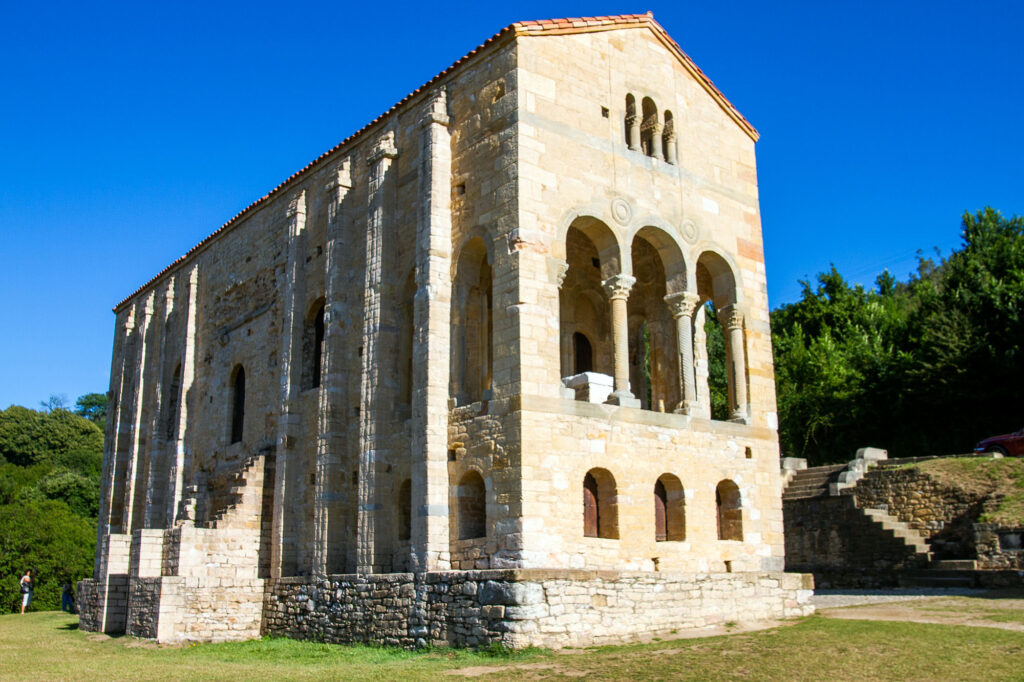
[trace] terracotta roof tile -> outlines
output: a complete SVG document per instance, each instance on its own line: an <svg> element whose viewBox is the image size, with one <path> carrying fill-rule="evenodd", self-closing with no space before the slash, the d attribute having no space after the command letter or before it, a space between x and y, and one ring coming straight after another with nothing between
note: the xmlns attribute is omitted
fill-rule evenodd
<svg viewBox="0 0 1024 682"><path fill-rule="evenodd" d="M480 52L503 39L520 35L539 35L547 31L566 32L584 32L591 28L647 26L673 51L705 86L709 92L734 119L756 141L758 137L757 131L724 96L704 73L654 19L651 11L643 14L519 21L507 26L457 60L426 83L410 93L384 112L343 140L323 153L269 192L246 207L211 234L174 261L112 308L116 313L133 298L154 284L170 271L211 242L216 237L259 207L278 195L295 179L318 165L342 147L354 141L389 116L407 102L448 76L456 69Z"/></svg>

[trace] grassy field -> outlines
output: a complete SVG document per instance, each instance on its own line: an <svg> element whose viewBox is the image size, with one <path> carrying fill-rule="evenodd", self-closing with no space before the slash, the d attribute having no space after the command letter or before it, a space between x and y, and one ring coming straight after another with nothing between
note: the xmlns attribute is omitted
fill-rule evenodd
<svg viewBox="0 0 1024 682"><path fill-rule="evenodd" d="M172 679L177 680L301 679L416 680L451 676L496 679L554 679L583 676L597 680L698 680L717 679L796 680L1024 680L1024 632L983 627L846 619L815 616L771 629L696 639L680 639L641 645L590 648L555 652L542 650L477 652L442 650L415 652L359 646L342 646L274 639L242 643L162 646L128 637L113 638L77 630L77 618L56 612L0 616L0 679L21 680L57 679L78 680ZM953 608L961 616L976 608L979 617L989 620L1014 619L1016 608L1002 608L993 599L933 603L934 612ZM918 604L924 613L929 609L927 600Z"/></svg>

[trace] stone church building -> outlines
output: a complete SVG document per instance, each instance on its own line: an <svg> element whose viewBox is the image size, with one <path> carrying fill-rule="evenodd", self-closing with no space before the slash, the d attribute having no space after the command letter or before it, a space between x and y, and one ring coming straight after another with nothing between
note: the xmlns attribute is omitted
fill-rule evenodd
<svg viewBox="0 0 1024 682"><path fill-rule="evenodd" d="M654 20L649 14L513 23L237 215L117 306L95 577L79 584L82 628L174 641L242 639L270 633L337 641L561 646L611 641L715 623L804 615L811 610L809 577L785 573L777 423L755 159L757 132ZM712 391L709 366L724 366L728 390Z"/></svg>

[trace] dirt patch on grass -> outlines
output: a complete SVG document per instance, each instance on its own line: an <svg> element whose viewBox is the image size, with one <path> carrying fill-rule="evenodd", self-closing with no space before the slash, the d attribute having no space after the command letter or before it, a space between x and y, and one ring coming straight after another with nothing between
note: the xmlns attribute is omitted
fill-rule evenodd
<svg viewBox="0 0 1024 682"><path fill-rule="evenodd" d="M918 600L821 609L816 612L820 615L829 618L860 620L873 620L985 627L1024 632L1024 598L1019 591L1007 593L989 593L975 597L955 597L927 598Z"/></svg>

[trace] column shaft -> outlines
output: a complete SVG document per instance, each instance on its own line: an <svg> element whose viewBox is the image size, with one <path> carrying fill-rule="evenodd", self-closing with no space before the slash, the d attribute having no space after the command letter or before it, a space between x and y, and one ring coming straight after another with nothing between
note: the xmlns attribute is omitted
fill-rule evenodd
<svg viewBox="0 0 1024 682"><path fill-rule="evenodd" d="M614 389L613 397L621 405L640 406L638 402L630 391L628 349L628 330L627 301L630 290L635 283L635 278L627 275L618 274L610 278L603 283L606 292L610 300L613 334L614 376Z"/></svg>
<svg viewBox="0 0 1024 682"><path fill-rule="evenodd" d="M680 378L680 404L675 408L675 412L693 415L697 402L694 353L693 316L699 302L699 298L695 293L686 292L667 295L664 299L668 305L676 323L679 368Z"/></svg>

